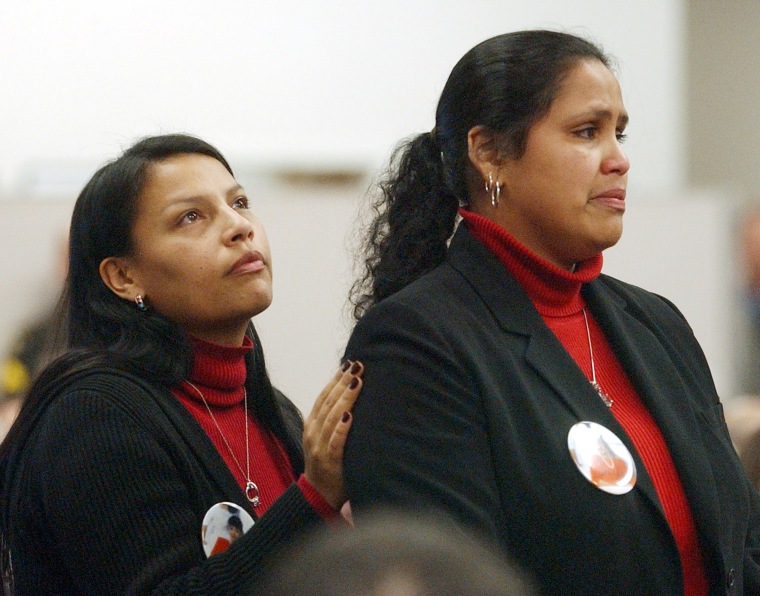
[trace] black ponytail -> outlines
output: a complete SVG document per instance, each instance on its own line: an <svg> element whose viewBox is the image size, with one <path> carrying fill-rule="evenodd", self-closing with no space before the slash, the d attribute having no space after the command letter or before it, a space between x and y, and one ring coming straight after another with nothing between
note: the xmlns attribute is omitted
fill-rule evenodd
<svg viewBox="0 0 760 596"><path fill-rule="evenodd" d="M434 132L421 134L402 144L394 152L384 178L378 184L382 194L372 205L375 215L362 243L366 256L364 262L365 271L363 277L355 283L352 292L355 319L359 319L371 305L396 292L442 262L446 252L446 242L453 231L459 201L446 186L440 146Z"/></svg>

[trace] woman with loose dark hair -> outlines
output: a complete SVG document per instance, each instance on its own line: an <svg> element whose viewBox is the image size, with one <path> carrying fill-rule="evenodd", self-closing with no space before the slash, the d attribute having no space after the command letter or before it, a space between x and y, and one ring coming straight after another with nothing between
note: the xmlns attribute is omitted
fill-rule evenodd
<svg viewBox="0 0 760 596"><path fill-rule="evenodd" d="M71 220L68 275L60 304L64 350L34 382L17 420L0 449L3 575L6 585L20 593L242 593L261 575L265 561L303 530L339 517L343 502L342 453L362 375L361 363L346 362L318 397L305 424L295 406L269 383L262 347L250 320L271 304L272 263L266 234L225 158L210 144L189 135L164 135L141 140L95 174L78 197ZM221 509L238 511L247 532L222 553L210 555L206 521Z"/></svg>
<svg viewBox="0 0 760 596"><path fill-rule="evenodd" d="M610 60L597 45L571 34L536 29L497 36L474 47L455 66L439 100L434 130L411 139L395 153L366 239L365 274L354 287L356 324L345 355L362 360L367 370L346 446L345 481L358 526L365 511L378 505L437 510L484 533L535 577L543 594L659 594L760 593L760 504L732 448L708 364L687 322L675 306L664 298L601 274L602 252L621 238L629 162L622 148L628 117Z"/></svg>

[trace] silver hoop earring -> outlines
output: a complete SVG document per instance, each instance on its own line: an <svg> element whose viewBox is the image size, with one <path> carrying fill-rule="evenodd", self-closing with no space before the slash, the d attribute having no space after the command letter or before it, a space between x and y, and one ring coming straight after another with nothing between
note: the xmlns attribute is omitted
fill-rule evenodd
<svg viewBox="0 0 760 596"><path fill-rule="evenodd" d="M494 182L493 177L491 172L489 172L488 179L485 183L485 187L486 193L490 193L491 201L491 205L495 208L499 204L500 198L501 188L500 183L498 180Z"/></svg>
<svg viewBox="0 0 760 596"><path fill-rule="evenodd" d="M134 299L138 309L142 312L144 312L147 310L147 306L144 302L142 295L138 294Z"/></svg>

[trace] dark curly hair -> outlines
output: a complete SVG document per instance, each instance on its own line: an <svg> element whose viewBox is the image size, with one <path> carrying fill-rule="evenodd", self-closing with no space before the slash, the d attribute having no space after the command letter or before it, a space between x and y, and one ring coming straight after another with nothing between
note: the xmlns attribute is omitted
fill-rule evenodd
<svg viewBox="0 0 760 596"><path fill-rule="evenodd" d="M518 159L525 151L528 133L532 125L547 113L566 75L580 60L598 60L610 69L610 58L595 44L571 34L545 30L529 30L505 34L483 41L466 53L454 67L441 94L436 112L436 124L432 131L408 139L395 150L385 173L378 185L381 194L371 203L373 218L362 240L364 272L351 289L351 300L357 320L374 304L404 287L441 263L445 257L448 239L453 232L459 205L468 203L467 175L470 164L468 153L468 133L473 127L483 126L497 134L501 154Z"/></svg>

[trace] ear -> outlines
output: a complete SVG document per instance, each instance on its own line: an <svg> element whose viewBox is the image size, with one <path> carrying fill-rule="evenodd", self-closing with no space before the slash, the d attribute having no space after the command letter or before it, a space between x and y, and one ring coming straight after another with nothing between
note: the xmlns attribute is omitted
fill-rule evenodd
<svg viewBox="0 0 760 596"><path fill-rule="evenodd" d="M128 259L121 257L108 257L102 261L99 267L100 276L105 285L115 294L119 297L130 301L134 301L135 297L144 293L135 280L131 272L131 268Z"/></svg>
<svg viewBox="0 0 760 596"><path fill-rule="evenodd" d="M498 171L502 161L498 145L498 140L495 133L483 125L478 125L469 130L467 137L468 143L468 156L472 165L483 180L487 180L489 174Z"/></svg>

